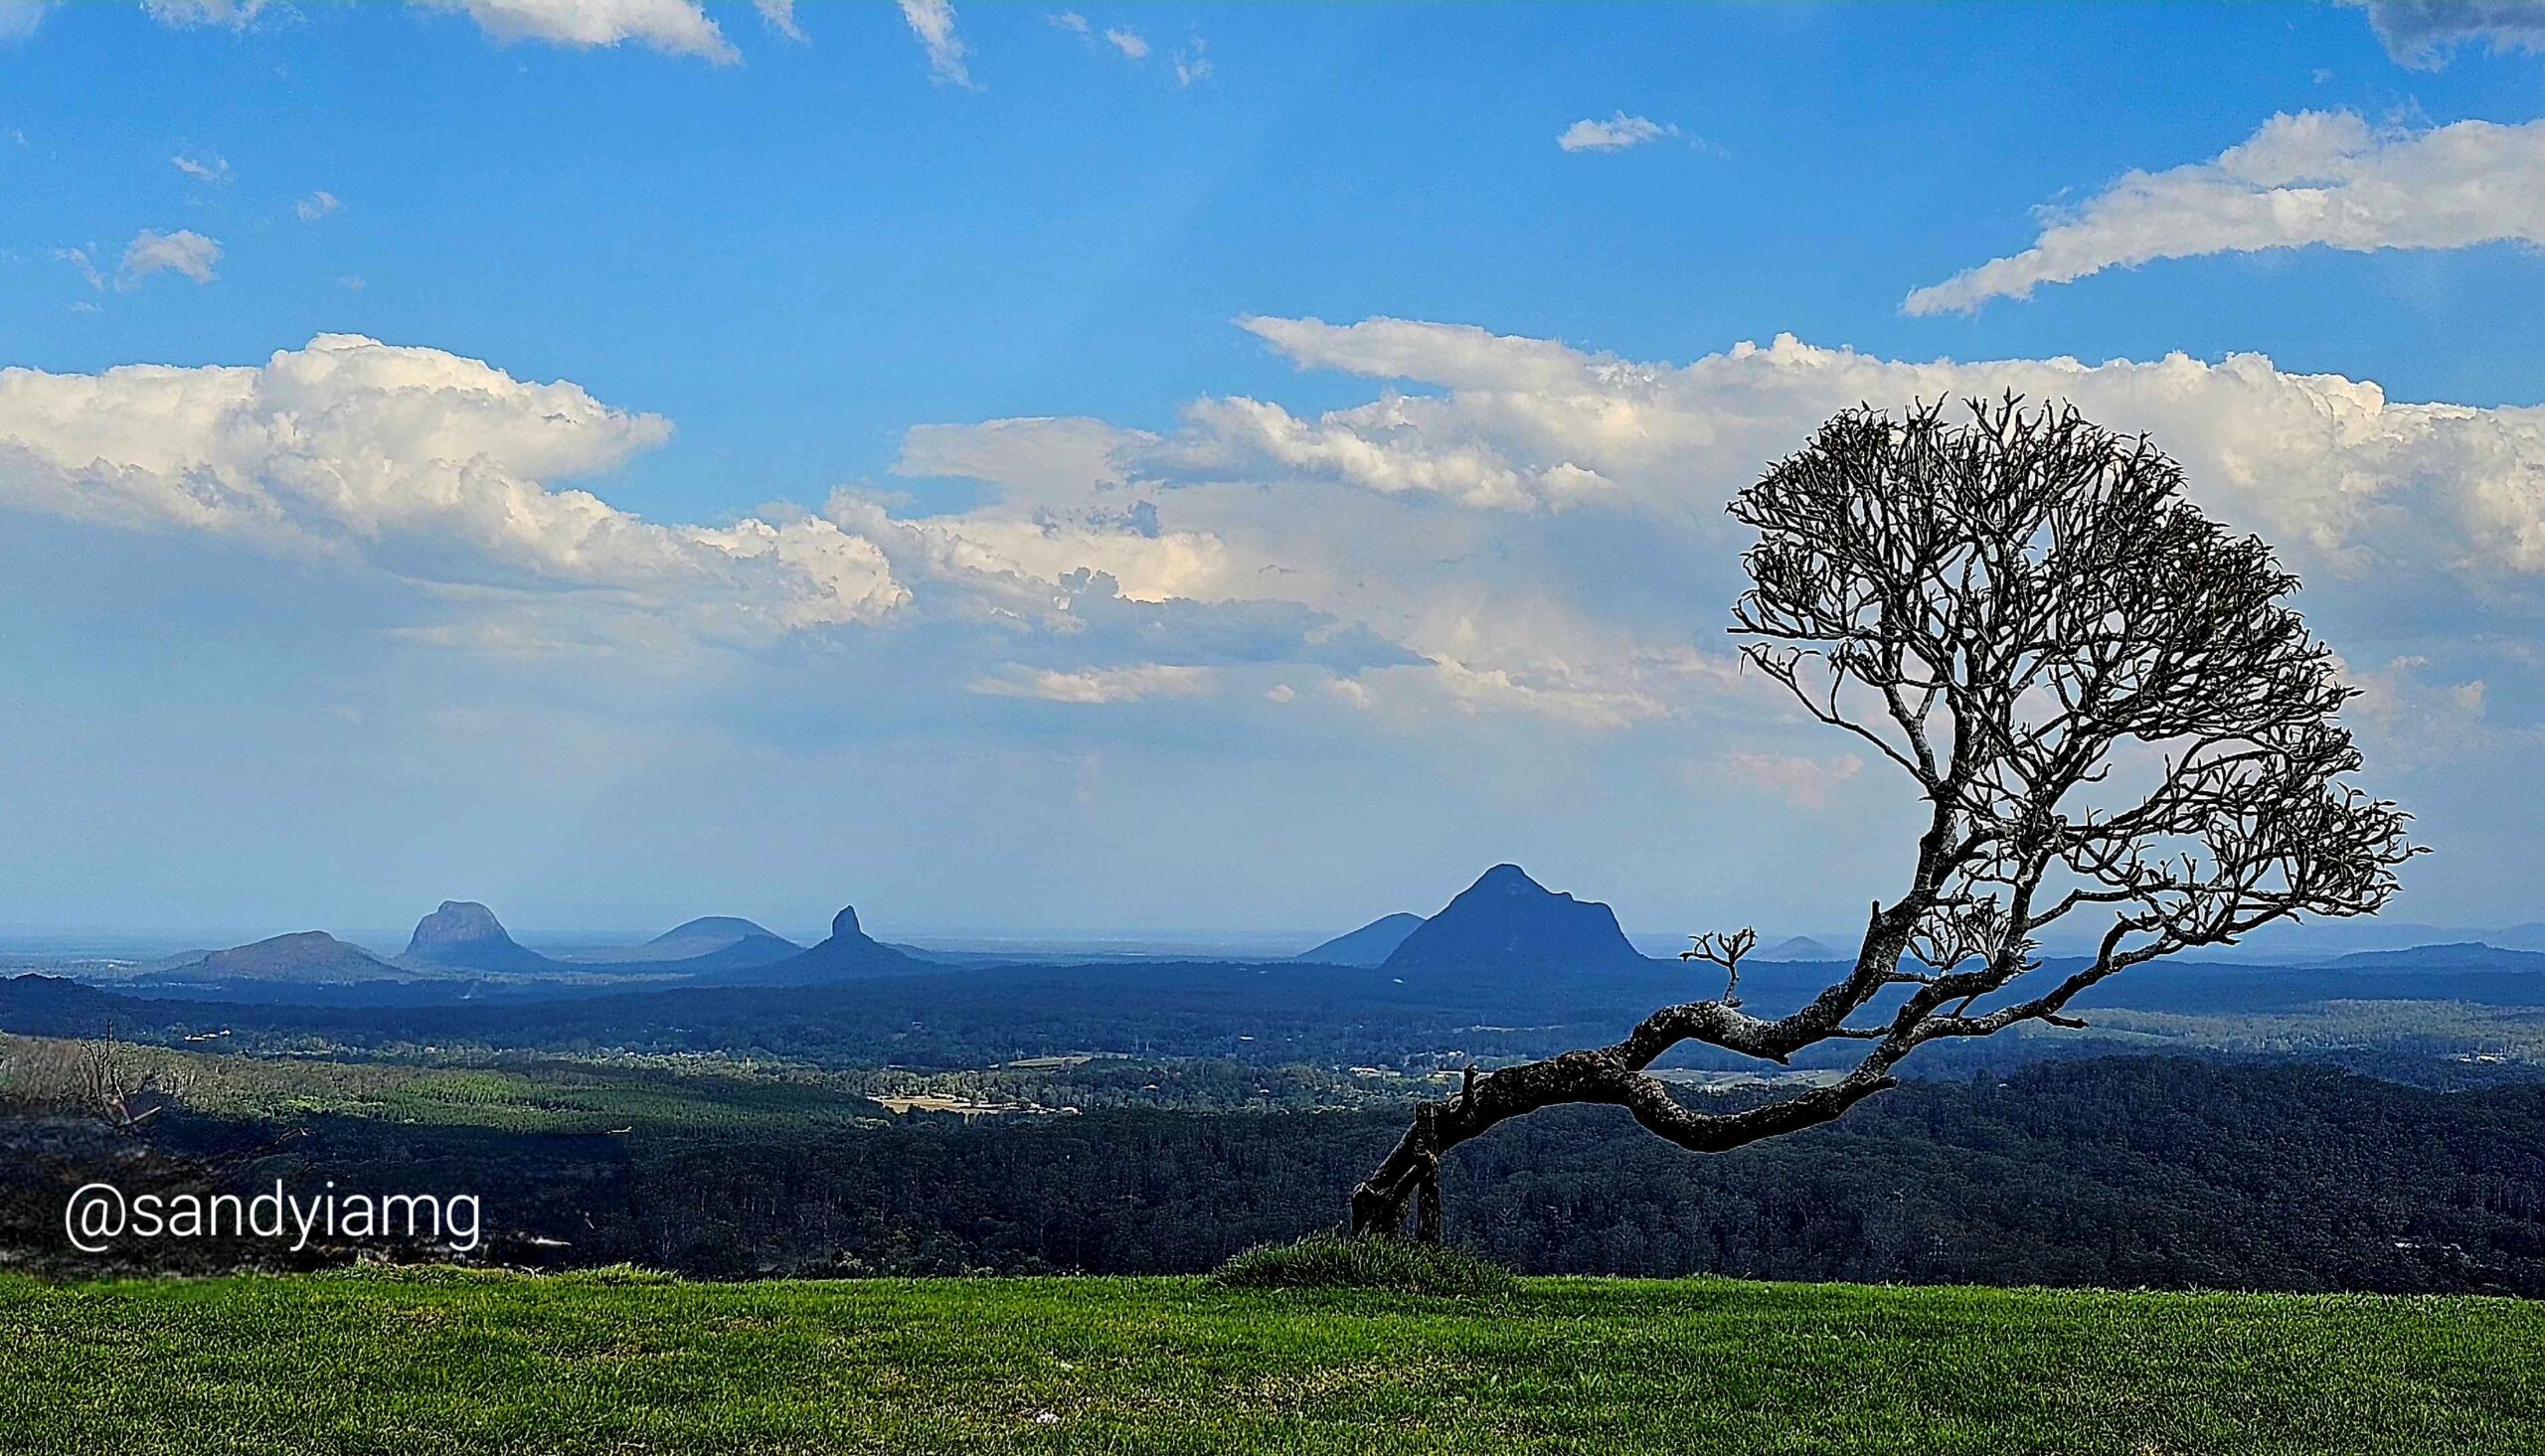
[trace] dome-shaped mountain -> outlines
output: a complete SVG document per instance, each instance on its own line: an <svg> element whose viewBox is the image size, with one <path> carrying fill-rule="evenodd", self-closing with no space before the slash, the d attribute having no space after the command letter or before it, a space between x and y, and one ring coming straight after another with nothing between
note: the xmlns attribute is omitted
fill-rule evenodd
<svg viewBox="0 0 2545 1456"><path fill-rule="evenodd" d="M276 936L242 946L211 952L191 961L158 969L148 979L155 981L284 981L319 984L403 980L415 975L321 931L305 931Z"/></svg>
<svg viewBox="0 0 2545 1456"><path fill-rule="evenodd" d="M1794 936L1754 952L1751 959L1765 963L1787 962L1832 963L1853 959L1851 954L1811 937Z"/></svg>
<svg viewBox="0 0 2545 1456"><path fill-rule="evenodd" d="M1592 970L1645 967L1647 961L1628 943L1609 905L1547 890L1515 865L1496 865L1436 914L1414 929L1383 963L1383 970L1519 968Z"/></svg>
<svg viewBox="0 0 2545 1456"><path fill-rule="evenodd" d="M805 948L745 917L714 915L691 919L641 944L585 951L570 958L578 964L641 966L651 968L670 966L696 971L764 965L791 957Z"/></svg>
<svg viewBox="0 0 2545 1456"><path fill-rule="evenodd" d="M418 923L403 959L424 965L482 971L542 971L560 969L559 963L517 944L486 905L476 902L446 901Z"/></svg>

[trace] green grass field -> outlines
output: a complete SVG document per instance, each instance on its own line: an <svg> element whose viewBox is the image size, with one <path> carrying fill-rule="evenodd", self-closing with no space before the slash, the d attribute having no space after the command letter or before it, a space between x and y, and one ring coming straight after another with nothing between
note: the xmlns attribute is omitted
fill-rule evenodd
<svg viewBox="0 0 2545 1456"><path fill-rule="evenodd" d="M2545 1449L2545 1307L2498 1300L2202 1296L1552 1279L1524 1281L1516 1294L1469 1300L1331 1291L1230 1290L1206 1280L1056 1279L701 1285L630 1275L370 1274L55 1285L0 1278L0 1447L13 1452L773 1452L1087 1451L2066 1452L2503 1452Z"/></svg>

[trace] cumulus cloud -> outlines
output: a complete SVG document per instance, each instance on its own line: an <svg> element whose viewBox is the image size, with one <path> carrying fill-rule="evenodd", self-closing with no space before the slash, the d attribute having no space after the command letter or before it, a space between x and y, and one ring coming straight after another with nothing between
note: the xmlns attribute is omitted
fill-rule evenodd
<svg viewBox="0 0 2545 1456"><path fill-rule="evenodd" d="M1149 43L1135 30L1128 27L1108 28L1103 34L1103 39L1123 56L1134 61L1143 59L1150 53Z"/></svg>
<svg viewBox="0 0 2545 1456"><path fill-rule="evenodd" d="M962 445L977 468L1006 470L1035 504L996 524L949 517L927 525L992 558L1091 552L1148 589L1188 595L1281 597L1368 627L1424 662L1357 673L1356 701L1385 713L1477 712L1615 730L1718 711L1759 712L1766 698L1704 631L1738 591L1738 539L1721 506L1831 413L1855 405L1999 394L2066 400L2115 428L2146 431L2186 464L2195 498L2220 518L2270 537L2325 599L2379 602L2374 615L2396 632L2437 628L2436 601L2532 592L2545 566L2545 409L2397 403L2373 382L2285 371L2266 359L1897 361L1781 338L1678 364L1636 362L1470 327L1385 319L1336 326L1311 319L1250 318L1243 324L1301 367L1345 371L1381 383L1374 401L1307 415L1267 400L1203 400L1165 436L1041 420L983 427ZM1072 512L1118 512L1131 500L1155 503L1161 535L1074 536ZM924 441L926 452L950 459L950 436Z"/></svg>
<svg viewBox="0 0 2545 1456"><path fill-rule="evenodd" d="M118 266L117 287L128 290L138 286L141 281L160 272L173 272L189 278L198 284L210 283L217 277L216 266L224 252L220 243L186 229L164 234L143 228L125 247Z"/></svg>
<svg viewBox="0 0 2545 1456"><path fill-rule="evenodd" d="M336 196L326 190L317 190L294 202L295 215L304 223L315 222L340 210L343 204Z"/></svg>
<svg viewBox="0 0 2545 1456"><path fill-rule="evenodd" d="M933 79L966 87L973 85L966 63L967 47L955 31L955 14L950 0L898 0L904 19L921 42L928 58Z"/></svg>
<svg viewBox="0 0 2545 1456"><path fill-rule="evenodd" d="M2344 4L2364 7L2387 53L2400 64L2418 70L2441 70L2464 44L2479 42L2496 52L2545 52L2545 0L2340 0Z"/></svg>
<svg viewBox="0 0 2545 1456"><path fill-rule="evenodd" d="M820 518L745 519L728 527L660 526L616 510L590 493L548 483L604 470L669 436L664 419L607 408L574 384L526 384L473 359L330 334L254 367L121 367L90 376L0 370L0 507L138 531L205 533L271 554L331 560L438 586L530 594L578 594L604 610L675 618L707 629L745 635L881 619L908 599L878 550Z"/></svg>
<svg viewBox="0 0 2545 1456"><path fill-rule="evenodd" d="M2434 603L2480 598L2506 624L2545 595L2545 409L2397 403L2372 382L2284 371L2265 359L1897 361L1781 338L1676 364L1629 361L1547 340L1417 321L1251 318L1244 325L1297 365L1370 379L1374 400L1314 414L1267 401L1201 401L1164 434L1088 418L1026 417L911 429L894 471L975 483L969 503L913 515L870 486L842 488L816 512L769 506L731 526L655 525L571 486L664 439L666 421L608 407L571 384L527 384L470 359L332 336L249 369L124 369L93 376L0 375L0 505L134 530L195 533L477 593L498 606L418 628L451 644L573 641L581 618L661 623L721 640L885 640L866 629L889 624L910 671L946 690L1081 703L1131 703L1227 692L1228 712L1286 701L1288 723L1351 712L1378 730L1419 735L1467 721L1625 737L1664 728L1715 774L1798 801L1857 793L1842 760L1805 767L1722 755L1788 721L1780 693L1739 663L1717 630L1742 583L1726 500L1837 409L2002 392L2067 400L2112 427L2145 431L2186 464L2194 497L2220 519L2268 535L2310 583L2309 597L2392 641L2338 639L2371 662L2400 656L2455 618ZM2506 669L2452 659L2449 686L2517 677Z"/></svg>
<svg viewBox="0 0 2545 1456"><path fill-rule="evenodd" d="M2545 121L2512 126L2472 120L2421 131L2379 130L2348 111L2275 115L2250 138L2211 161L2155 173L2131 172L2075 209L2048 210L2034 246L1909 293L1902 307L1912 315L1973 310L1994 297L2028 297L2035 287L2157 259L2316 245L2359 251L2393 248L2455 248L2501 242L2545 243Z"/></svg>
<svg viewBox="0 0 2545 1456"><path fill-rule="evenodd" d="M1566 152L1612 152L1626 150L1679 134L1677 126L1658 123L1639 115L1629 115L1620 109L1608 119L1587 118L1575 121L1557 137L1557 145Z"/></svg>
<svg viewBox="0 0 2545 1456"><path fill-rule="evenodd" d="M2332 566L2545 570L2545 409L2395 403L2374 382L2285 372L2261 355L2084 363L2073 359L1901 362L1780 337L1766 348L1746 343L1684 366L1637 363L1468 327L1381 319L1340 326L1305 320L1249 319L1245 324L1301 365L1442 386L1442 395L1400 395L1299 422L1336 441L1324 456L1294 462L1303 474L1360 487L1351 440L1435 477L1475 471L1524 478L1563 466L1600 476L1612 489L1546 505L1707 520L1767 462L1792 450L1819 419L1862 401L1890 404L2002 393L2069 400L2108 426L2148 432L2185 463L2203 503ZM1204 414L1173 446L1191 461L1252 450L1249 437L1225 446L1216 415ZM1498 507L1498 496L1442 492L1466 506Z"/></svg>
<svg viewBox="0 0 2545 1456"><path fill-rule="evenodd" d="M970 690L983 695L1028 698L1075 705L1109 705L1159 697L1190 698L1211 692L1214 677L1207 667L1142 664L1129 667L1070 672L1017 668L975 680Z"/></svg>
<svg viewBox="0 0 2545 1456"><path fill-rule="evenodd" d="M604 48L633 42L669 55L693 57L721 65L737 64L742 58L696 0L409 0L412 4L466 13L488 37L501 42L529 40L580 48Z"/></svg>

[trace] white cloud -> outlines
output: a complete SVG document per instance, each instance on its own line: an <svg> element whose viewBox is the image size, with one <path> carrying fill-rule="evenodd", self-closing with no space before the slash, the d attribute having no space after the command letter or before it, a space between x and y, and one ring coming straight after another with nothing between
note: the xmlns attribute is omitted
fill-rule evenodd
<svg viewBox="0 0 2545 1456"><path fill-rule="evenodd" d="M1557 145L1566 152L1612 152L1625 150L1679 134L1677 126L1658 123L1638 115L1629 115L1620 109L1607 120L1588 118L1576 121L1557 137Z"/></svg>
<svg viewBox="0 0 2545 1456"><path fill-rule="evenodd" d="M304 223L313 223L340 210L343 204L336 196L326 190L317 190L294 202L295 215Z"/></svg>
<svg viewBox="0 0 2545 1456"><path fill-rule="evenodd" d="M142 0L143 9L163 24L182 28L213 27L245 30L265 7L265 0Z"/></svg>
<svg viewBox="0 0 2545 1456"><path fill-rule="evenodd" d="M742 60L716 23L695 0L409 0L412 4L466 13L487 36L499 42L531 40L578 48L606 48L633 41L668 55L693 57L726 66Z"/></svg>
<svg viewBox="0 0 2545 1456"><path fill-rule="evenodd" d="M419 8L466 13L487 37L505 43L527 39L574 48L610 48L632 41L668 55L695 57L720 65L738 64L742 58L697 0L407 0ZM244 30L266 8L267 0L143 0L143 9L166 25L184 28L215 27ZM756 7L771 28L793 39L802 39L792 17L792 0L755 0Z"/></svg>
<svg viewBox="0 0 2545 1456"><path fill-rule="evenodd" d="M1048 24L1084 37L1092 36L1092 28L1086 17L1076 12L1062 12L1045 15Z"/></svg>
<svg viewBox="0 0 2545 1456"><path fill-rule="evenodd" d="M1171 59L1173 73L1180 86L1189 87L1211 77L1213 73L1213 66L1207 55L1207 43L1197 36L1177 50Z"/></svg>
<svg viewBox="0 0 2545 1456"><path fill-rule="evenodd" d="M1483 446L1437 448L1410 429L1409 402L1394 401L1304 421L1275 404L1244 398L1200 402L1186 410L1187 438L1150 455L1157 464L1180 460L1188 471L1245 473L1271 469L1328 476L1386 494L1437 494L1465 505L1523 511L1566 504L1604 492L1611 482L1569 460L1533 469Z"/></svg>
<svg viewBox="0 0 2545 1456"><path fill-rule="evenodd" d="M83 248L56 248L53 256L73 265L91 289L101 291L105 288L107 280L97 266L88 249Z"/></svg>
<svg viewBox="0 0 2545 1456"><path fill-rule="evenodd" d="M128 290L136 286L144 279L159 272L176 272L202 285L216 279L216 266L223 253L222 245L216 241L185 229L163 234L145 228L139 231L122 254L117 273L117 287Z"/></svg>
<svg viewBox="0 0 2545 1456"><path fill-rule="evenodd" d="M921 41L928 57L933 80L967 87L974 85L966 65L967 47L955 31L955 14L950 0L899 0L901 12L914 33Z"/></svg>
<svg viewBox="0 0 2545 1456"><path fill-rule="evenodd" d="M1146 57L1150 50L1149 43L1133 29L1125 27L1107 29L1103 34L1103 39L1126 58L1137 61Z"/></svg>
<svg viewBox="0 0 2545 1456"><path fill-rule="evenodd" d="M1857 794L1839 761L1805 769L1722 756L1787 723L1780 697L1712 631L1739 590L1741 535L1721 506L1833 411L2000 392L2067 400L2114 428L2144 430L2186 465L2194 499L2227 522L2269 536L2324 603L2392 640L2343 641L2375 662L2456 621L2437 603L2479 597L2504 633L2545 607L2545 409L2394 403L2373 383L2282 371L2266 360L1901 362L1781 339L1676 364L1635 362L1458 325L1255 318L1245 325L1301 367L1341 370L1375 381L1373 402L1313 414L1264 401L1204 401L1165 436L1086 418L1016 418L911 429L895 472L981 483L973 505L910 517L873 489L841 490L817 514L770 506L732 526L654 525L570 486L663 440L665 421L605 406L572 384L532 385L455 356L331 336L251 369L122 369L95 376L0 375L0 505L135 530L200 533L273 553L337 561L463 595L414 641L570 643L634 622L727 641L890 621L917 685L1081 703L1175 698L1243 682L1228 711L1264 711L1292 687L1286 721L1352 709L1378 731L1419 735L1463 723L1533 725L1553 734L1671 734L1675 752L1794 798ZM2452 659L2447 684L2489 682L2496 713L2510 670Z"/></svg>
<svg viewBox="0 0 2545 1456"><path fill-rule="evenodd" d="M2109 268L2160 259L2321 244L2348 250L2462 247L2507 241L2545 243L2545 121L2512 126L2471 120L2424 131L2378 130L2347 111L2275 115L2250 138L2211 161L2155 173L2131 172L2075 209L2047 210L2036 244L1910 293L1902 306L1911 315L1972 310L1993 297L2028 297L2037 285L2072 281Z"/></svg>
<svg viewBox="0 0 2545 1456"><path fill-rule="evenodd" d="M190 177L214 185L225 185L232 180L232 168L228 162L217 154L209 153L199 157L182 154L170 158L172 165Z"/></svg>
<svg viewBox="0 0 2545 1456"><path fill-rule="evenodd" d="M2343 4L2363 6L2390 57L2409 68L2434 71L2445 66L2461 45L2479 41L2495 52L2545 52L2545 0L2340 0Z"/></svg>
<svg viewBox="0 0 2545 1456"><path fill-rule="evenodd" d="M1304 475L1381 490L1393 483L1363 480L1362 460L1386 458L1393 477L1532 479L1563 466L1596 475L1614 488L1585 495L1541 494L1540 504L1707 520L1767 462L1791 451L1821 418L1863 401L1885 404L2001 393L2070 400L2108 426L2146 431L2187 465L2197 499L2329 566L2363 569L2375 563L2416 568L2545 570L2545 409L2395 403L2373 382L2283 372L2261 355L2089 364L2070 359L1911 363L1813 347L1783 336L1766 348L1745 344L1684 366L1634 363L1473 328L1382 319L1352 325L1257 318L1245 324L1301 365L1444 386L1445 395L1399 395L1302 422L1268 404L1276 419L1230 438L1209 410L1158 456L1186 473L1261 456L1254 435L1302 431L1326 444L1321 453L1277 461ZM1470 507L1506 504L1496 492L1440 492Z"/></svg>
<svg viewBox="0 0 2545 1456"><path fill-rule="evenodd" d="M877 549L818 518L746 519L725 527L655 525L615 509L589 493L548 483L604 470L669 436L662 418L610 409L571 383L525 384L472 359L331 334L254 367L123 367L92 376L0 370L0 507L129 530L202 533L272 554L334 561L478 597L552 596L603 614L672 620L735 637L884 618L909 598Z"/></svg>
<svg viewBox="0 0 2545 1456"><path fill-rule="evenodd" d="M1206 667L1142 664L1132 667L1066 672L1013 668L1002 674L975 679L970 691L989 696L1018 697L1078 705L1103 705L1132 702L1158 697L1187 698L1208 694L1214 686L1214 676Z"/></svg>
<svg viewBox="0 0 2545 1456"><path fill-rule="evenodd" d="M1738 590L1739 534L1722 516L1723 502L1841 408L2017 392L2032 400L2065 399L2114 428L2145 431L2185 463L2195 499L2224 520L2269 536L2311 583L2310 599L2374 601L2385 631L2424 631L2445 625L2430 603L2473 593L2528 599L2545 565L2545 409L2398 403L2369 381L2290 373L2253 354L2223 360L1900 362L1779 338L1678 365L1639 363L1474 328L1385 319L1344 326L1258 317L1244 323L1302 367L1344 370L1387 383L1372 403L1302 416L1266 400L1204 401L1164 439L1118 431L1103 471L1081 470L1080 503L1151 498L1171 532L1208 544L1152 582L1185 594L1278 596L1368 627L1426 660L1364 681L1371 704L1399 714L1472 709L1610 729L1717 711L1759 712L1757 684L1731 673L1727 647L1686 645L1690 623L1717 617ZM1032 488L1044 520L1067 519L1067 469ZM979 529L967 515L931 523L958 537ZM1064 556L1065 531L1033 537ZM1029 535L1028 515L1003 528Z"/></svg>
<svg viewBox="0 0 2545 1456"><path fill-rule="evenodd" d="M795 17L795 0L754 0L755 7L767 27L789 40L801 42L806 39Z"/></svg>
<svg viewBox="0 0 2545 1456"><path fill-rule="evenodd" d="M37 32L51 6L51 0L0 0L0 45L12 45L26 41Z"/></svg>

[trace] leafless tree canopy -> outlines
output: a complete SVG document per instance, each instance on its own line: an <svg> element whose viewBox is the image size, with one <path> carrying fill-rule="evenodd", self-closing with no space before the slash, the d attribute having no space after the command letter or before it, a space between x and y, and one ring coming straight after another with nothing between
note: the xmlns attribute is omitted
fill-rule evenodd
<svg viewBox="0 0 2545 1456"><path fill-rule="evenodd" d="M1904 887L1872 907L1852 972L1793 1013L1771 1021L1744 1013L1736 990L1750 932L1701 936L1689 954L1729 973L1723 998L1661 1008L1617 1044L1468 1076L1457 1097L1422 1106L1404 1140L1351 1198L1356 1231L1398 1232L1415 1202L1425 1236L1437 1236L1440 1156L1504 1119L1565 1101L1622 1105L1647 1129L1694 1151L1718 1151L1829 1120L1894 1081L1897 1063L1935 1039L1986 1036L2029 1021L2071 1027L2070 1000L2120 970L2188 948L2225 944L2274 919L2374 914L2396 890L2396 868L2413 855L2404 812L2347 782L2361 760L2337 713L2352 691L2287 599L2298 586L2262 541L2222 529L2181 497L2182 471L2144 439L2114 436L2060 405L2028 410L2013 398L1968 404L1966 421L1922 404L1898 418L1866 407L1838 415L1731 504L1731 515L1760 534L1743 561L1753 584L1733 613L1745 660L1787 689L1812 719L1855 737L1909 777L1926 808ZM1686 1109L1645 1068L1679 1043L1692 1041L1781 1063L1801 1049L1840 1039L1865 1044L1857 1063L1836 1081L1731 1114ZM2061 976L2043 972L2038 939L2053 924L2094 934L2092 959Z"/></svg>
<svg viewBox="0 0 2545 1456"><path fill-rule="evenodd" d="M95 1117L119 1132L133 1133L161 1109L163 1099L184 1091L186 1079L176 1066L107 1036L80 1042L14 1038L0 1039L0 1108Z"/></svg>

